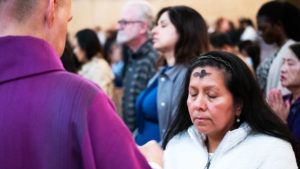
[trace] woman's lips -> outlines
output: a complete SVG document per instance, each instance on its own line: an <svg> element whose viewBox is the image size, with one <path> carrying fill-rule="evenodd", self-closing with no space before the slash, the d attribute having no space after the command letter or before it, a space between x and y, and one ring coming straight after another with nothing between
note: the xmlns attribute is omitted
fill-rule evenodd
<svg viewBox="0 0 300 169"><path fill-rule="evenodd" d="M284 81L286 78L284 76L280 76L280 81Z"/></svg>
<svg viewBox="0 0 300 169"><path fill-rule="evenodd" d="M208 120L209 120L209 118L197 117L198 118L194 118L194 121L198 123L202 123Z"/></svg>

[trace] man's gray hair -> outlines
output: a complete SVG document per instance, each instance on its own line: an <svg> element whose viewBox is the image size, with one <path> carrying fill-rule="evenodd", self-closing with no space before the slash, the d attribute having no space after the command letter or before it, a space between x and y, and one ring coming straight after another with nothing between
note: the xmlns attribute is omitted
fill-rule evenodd
<svg viewBox="0 0 300 169"><path fill-rule="evenodd" d="M139 10L139 17L138 15L139 20L140 20L147 23L148 27L148 31L147 33L149 37L151 35L151 31L153 27L154 23L153 9L152 7L147 1L143 0L130 0L125 4L124 8L126 8L130 6L136 6L136 9Z"/></svg>

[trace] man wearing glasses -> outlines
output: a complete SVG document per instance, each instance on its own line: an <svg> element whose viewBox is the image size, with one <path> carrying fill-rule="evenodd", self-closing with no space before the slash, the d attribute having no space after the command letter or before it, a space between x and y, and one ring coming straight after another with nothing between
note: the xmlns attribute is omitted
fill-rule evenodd
<svg viewBox="0 0 300 169"><path fill-rule="evenodd" d="M135 105L136 99L140 92L145 89L150 78L154 75L155 71L154 65L158 54L153 48L152 42L150 38L151 34L151 29L153 25L153 18L152 11L150 6L147 2L139 0L140 1L129 1L124 7L121 14L121 18L118 22L118 27L117 42L123 44L123 57L124 61L123 76L123 87L124 91L122 101L122 113L123 119L129 129L133 132L136 127L135 124Z"/></svg>

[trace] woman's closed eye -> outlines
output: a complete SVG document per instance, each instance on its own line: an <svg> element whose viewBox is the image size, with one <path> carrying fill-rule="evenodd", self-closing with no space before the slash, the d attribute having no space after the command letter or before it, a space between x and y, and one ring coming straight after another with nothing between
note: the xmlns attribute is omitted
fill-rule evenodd
<svg viewBox="0 0 300 169"><path fill-rule="evenodd" d="M161 23L160 26L162 28L164 28L168 25L165 23Z"/></svg>
<svg viewBox="0 0 300 169"><path fill-rule="evenodd" d="M212 99L217 98L217 94L211 92L207 92L206 94L208 98Z"/></svg>
<svg viewBox="0 0 300 169"><path fill-rule="evenodd" d="M198 95L198 91L195 89L191 87L190 89L189 87L189 93L188 91L189 96L194 97L196 97Z"/></svg>
<svg viewBox="0 0 300 169"><path fill-rule="evenodd" d="M217 96L213 95L207 94L208 97L212 99L217 98Z"/></svg>
<svg viewBox="0 0 300 169"><path fill-rule="evenodd" d="M162 28L168 27L166 26L168 25L166 21L162 20L164 21L160 21L158 24L158 26L160 26Z"/></svg>
<svg viewBox="0 0 300 169"><path fill-rule="evenodd" d="M195 92L189 92L189 95L192 97L196 97L197 95L197 93Z"/></svg>
<svg viewBox="0 0 300 169"><path fill-rule="evenodd" d="M288 66L292 66L295 65L295 62L289 61L287 62Z"/></svg>

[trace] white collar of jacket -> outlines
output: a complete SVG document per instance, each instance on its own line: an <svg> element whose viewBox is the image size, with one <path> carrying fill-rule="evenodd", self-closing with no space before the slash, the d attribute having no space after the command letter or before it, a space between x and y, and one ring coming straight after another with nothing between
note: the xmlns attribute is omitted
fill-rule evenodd
<svg viewBox="0 0 300 169"><path fill-rule="evenodd" d="M246 138L249 134L252 131L250 126L245 122L241 124L239 128L227 132L219 145L216 150L214 154L215 157L218 154L222 154L222 152L225 152L233 148L238 144L244 140L246 139ZM199 133L195 126L193 125L189 127L187 131L193 141L201 146L206 147L205 143L207 136L204 134L203 133Z"/></svg>

